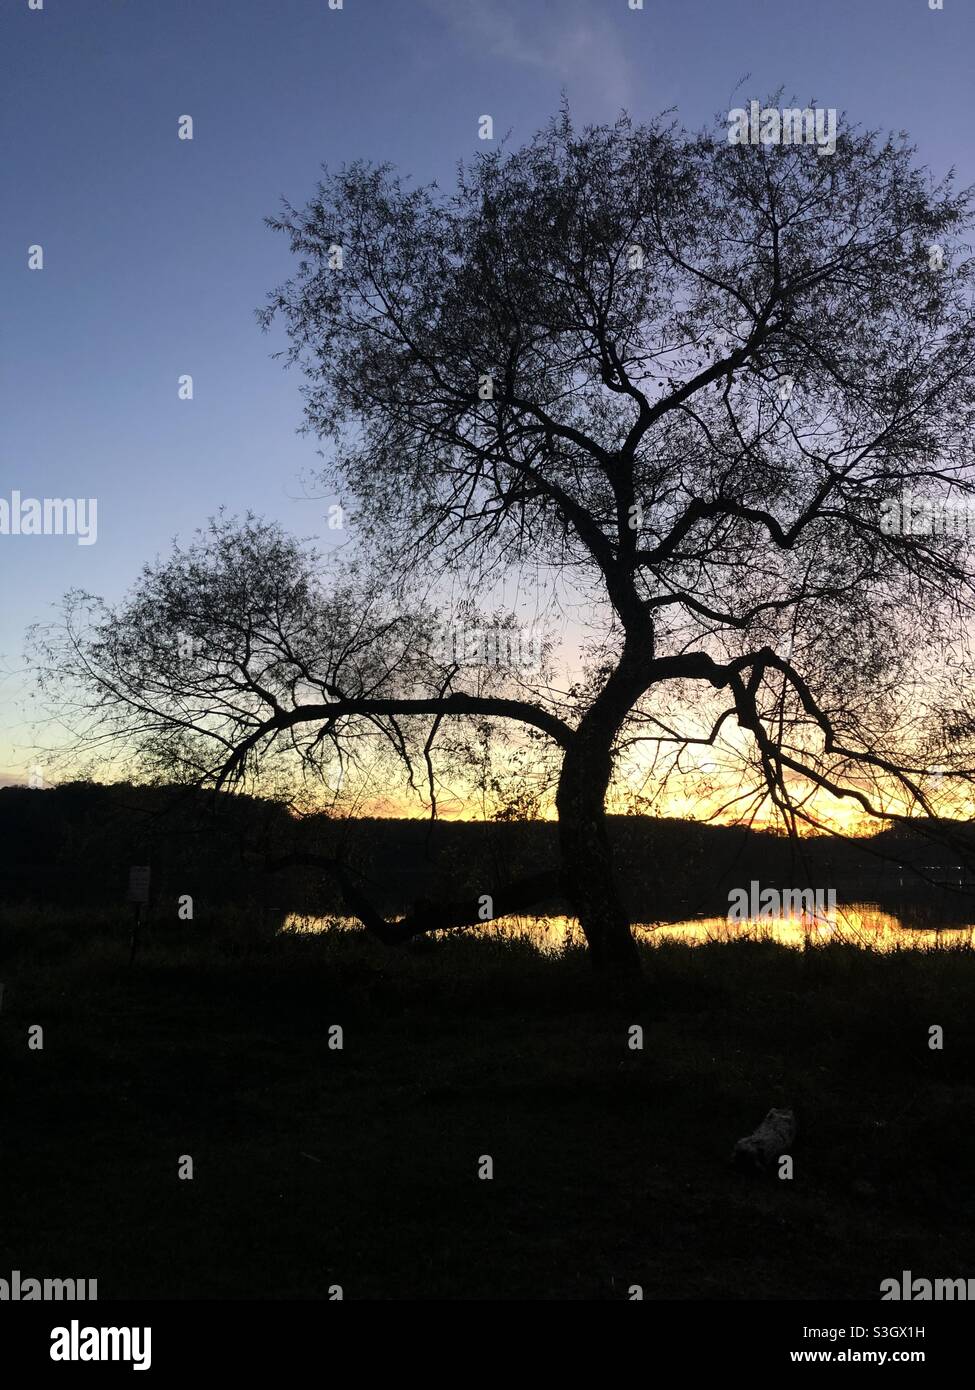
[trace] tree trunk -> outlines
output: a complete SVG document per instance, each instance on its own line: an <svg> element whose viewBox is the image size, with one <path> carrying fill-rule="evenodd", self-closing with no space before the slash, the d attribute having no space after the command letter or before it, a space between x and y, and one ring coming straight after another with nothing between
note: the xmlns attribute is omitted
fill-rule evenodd
<svg viewBox="0 0 975 1390"><path fill-rule="evenodd" d="M593 768L598 756L584 748L576 757L574 748L567 753L558 792L559 834L564 892L579 922L589 947L594 968L603 972L635 977L640 973L639 961L627 914L620 900L616 885L604 806L604 790L594 790Z"/></svg>
<svg viewBox="0 0 975 1390"><path fill-rule="evenodd" d="M559 835L564 890L588 943L595 970L629 980L640 978L640 961L627 916L617 889L605 811L605 798L612 771L612 748L615 735L631 707L647 687L646 670L651 657L649 641L628 638L619 664L580 724L564 758L556 800L559 818Z"/></svg>

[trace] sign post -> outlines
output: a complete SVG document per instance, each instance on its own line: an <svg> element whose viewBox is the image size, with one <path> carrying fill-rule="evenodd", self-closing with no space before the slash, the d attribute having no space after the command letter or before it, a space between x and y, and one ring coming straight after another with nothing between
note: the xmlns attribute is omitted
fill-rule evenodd
<svg viewBox="0 0 975 1390"><path fill-rule="evenodd" d="M131 938L129 963L130 968L134 961L139 939L142 906L149 904L149 894L151 870L148 865L130 867L127 901L134 905L134 915Z"/></svg>

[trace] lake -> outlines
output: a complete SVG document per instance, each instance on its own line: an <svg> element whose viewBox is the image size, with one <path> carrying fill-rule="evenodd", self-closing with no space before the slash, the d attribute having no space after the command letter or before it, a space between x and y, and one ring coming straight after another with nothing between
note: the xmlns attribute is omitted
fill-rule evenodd
<svg viewBox="0 0 975 1390"><path fill-rule="evenodd" d="M723 916L697 917L671 922L634 924L633 931L638 940L650 943L676 941L691 945L745 939L771 940L796 949L839 941L882 952L906 948L972 947L975 943L975 924L932 926L926 913L907 903L897 915L874 903L853 901L821 914L781 914L760 920L730 922ZM585 944L576 919L565 915L525 916L510 917L463 929L487 937L528 940L545 954L558 954L571 944ZM365 930L356 919L342 916L317 917L291 913L280 930L303 933L330 930Z"/></svg>

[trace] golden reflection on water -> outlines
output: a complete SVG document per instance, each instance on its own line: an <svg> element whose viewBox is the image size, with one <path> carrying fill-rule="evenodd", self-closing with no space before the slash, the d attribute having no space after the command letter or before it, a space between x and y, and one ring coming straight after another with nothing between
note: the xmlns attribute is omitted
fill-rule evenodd
<svg viewBox="0 0 975 1390"><path fill-rule="evenodd" d="M914 928L872 903L844 904L822 914L780 914L770 918L732 923L723 917L696 918L672 923L632 925L636 939L652 944L669 940L691 945L747 939L769 940L797 949L833 942L844 942L883 952L906 948L926 949L975 945L975 927ZM555 915L508 917L463 929L493 939L528 940L544 954L560 954L567 946L585 944L576 918ZM329 930L364 930L355 918L337 916L315 917L291 913L281 929L286 932L313 933ZM430 933L435 937L457 933Z"/></svg>

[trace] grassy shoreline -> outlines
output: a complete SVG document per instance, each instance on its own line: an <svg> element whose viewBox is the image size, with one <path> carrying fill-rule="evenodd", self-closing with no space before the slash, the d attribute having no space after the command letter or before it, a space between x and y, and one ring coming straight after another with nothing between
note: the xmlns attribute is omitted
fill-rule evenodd
<svg viewBox="0 0 975 1390"><path fill-rule="evenodd" d="M230 934L151 941L129 971L125 937L103 925L79 933L37 925L1 933L4 1140L0 1153L5 1215L0 1231L0 1271L98 1278L99 1297L324 1298L335 1283L352 1299L625 1299L635 1283L647 1298L878 1298L880 1280L908 1268L927 1276L971 1276L975 1204L967 1179L975 1159L975 952L947 950L876 953L837 943L799 952L763 942L645 946L645 997L626 1005L601 1000L582 952L547 959L523 944L460 936L419 952L391 951L354 932L259 939ZM774 1105L794 1107L800 1122L793 1180L745 1177L728 1166L730 1148ZM44 1026L44 1050L28 1050L28 1027ZM494 1179L478 1180L479 1156L493 1157ZM628 1048L630 1025L643 1026L643 1051ZM176 1177L183 1154L194 1159L193 1181ZM944 1050L928 1048L930 1026L944 1028ZM343 1049L328 1046L332 1024L343 1028Z"/></svg>

